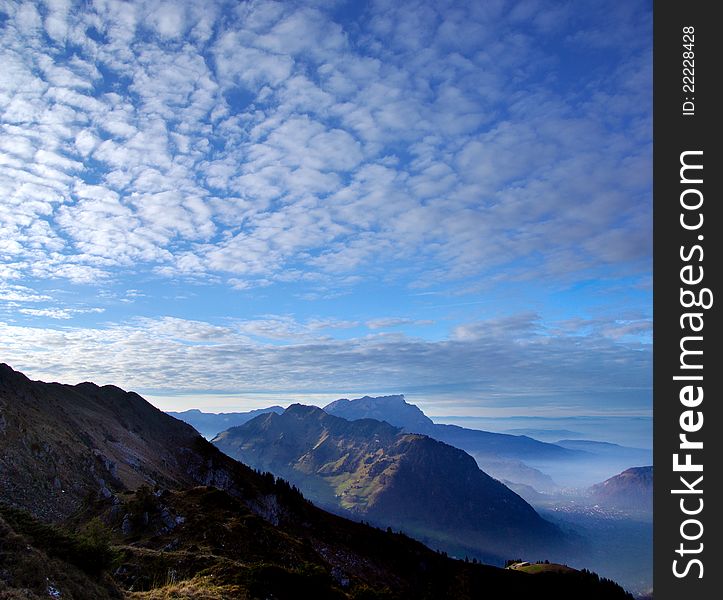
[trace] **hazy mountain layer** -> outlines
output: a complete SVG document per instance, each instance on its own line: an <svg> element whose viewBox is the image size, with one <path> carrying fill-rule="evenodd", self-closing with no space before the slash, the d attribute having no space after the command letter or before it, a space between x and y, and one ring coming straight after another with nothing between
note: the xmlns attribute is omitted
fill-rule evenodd
<svg viewBox="0 0 723 600"><path fill-rule="evenodd" d="M645 464L652 460L652 451L622 446L616 444L586 440L563 440L553 443L543 442L524 435L512 435L465 428L455 425L434 424L417 406L408 403L400 395L335 401L324 407L328 413L350 419L374 418L384 420L409 432L421 433L464 450L473 456L483 470L496 478L532 487L535 491L553 492L561 487L586 487L634 465Z"/></svg>
<svg viewBox="0 0 723 600"><path fill-rule="evenodd" d="M272 406L267 408L257 409L245 412L215 413L209 413L203 412L197 409L192 409L180 412L167 411L168 414L189 424L195 428L199 433L208 439L215 437L219 433L232 427L238 426L259 415L271 412L281 413L284 409L279 406Z"/></svg>
<svg viewBox="0 0 723 600"><path fill-rule="evenodd" d="M413 433L426 433L427 429L435 426L434 422L428 417L415 405L407 403L403 395L391 395L389 396L375 397L365 396L354 400L344 399L337 400L325 406L324 410L328 413L349 420L368 418L384 421Z"/></svg>
<svg viewBox="0 0 723 600"><path fill-rule="evenodd" d="M471 454L490 455L522 460L529 458L546 459L558 459L569 458L581 455L579 451L566 449L556 445L536 440L530 437L497 433L465 428L454 425L435 424L416 406L405 402L403 395L371 398L367 396L359 399L334 401L323 408L330 414L352 420L357 419L372 418L385 421L410 433L420 433L462 449Z"/></svg>

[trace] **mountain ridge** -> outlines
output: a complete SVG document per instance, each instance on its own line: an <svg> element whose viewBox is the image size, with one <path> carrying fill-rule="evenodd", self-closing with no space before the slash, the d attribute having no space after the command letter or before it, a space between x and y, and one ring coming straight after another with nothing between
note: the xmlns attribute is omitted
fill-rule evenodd
<svg viewBox="0 0 723 600"><path fill-rule="evenodd" d="M404 429L411 433L420 433L470 452L482 454L502 454L507 458L552 457L575 456L577 451L567 449L523 435L514 435L464 428L456 425L436 424L415 405L407 403L403 395L376 397L365 396L354 400L342 399L327 404L323 409L331 414L352 420L363 418L377 418Z"/></svg>
<svg viewBox="0 0 723 600"><path fill-rule="evenodd" d="M434 540L466 539L470 548L474 539L482 552L501 552L500 544L490 541L494 536L527 541L527 547L538 546L542 540L558 542L562 536L556 528L542 519L523 499L480 469L474 459L463 451L424 435L408 433L383 421L364 419L352 421L331 415L319 408L295 404L281 414L269 413L220 434L212 441L224 452L256 468L270 471L291 481L313 500L332 510L342 511ZM508 543L507 553L521 552L525 544Z"/></svg>
<svg viewBox="0 0 723 600"><path fill-rule="evenodd" d="M356 523L317 509L287 482L254 470L226 456L190 427L153 407L138 395L113 386L51 384L30 380L6 365L0 365L0 528L13 545L0 548L0 595L15 598L61 597L88 600L103 598L171 597L180 593L201 598L297 599L300 594L322 600L357 600L364 598L443 600L470 600L483 592L521 598L544 592L564 600L582 597L600 599L630 598L618 585L581 572L568 576L531 578L492 567L452 560L407 537ZM71 564L71 553L58 553L58 539L78 557L110 557L97 571L84 564L84 575ZM107 596L93 586L106 583ZM22 557L11 549L22 548Z"/></svg>
<svg viewBox="0 0 723 600"><path fill-rule="evenodd" d="M232 412L210 413L203 412L198 409L191 409L184 411L166 411L166 413L193 426L200 433L209 440L219 433L234 426L240 425L260 414L268 412L283 412L284 409L280 406L274 405L269 407L242 412Z"/></svg>

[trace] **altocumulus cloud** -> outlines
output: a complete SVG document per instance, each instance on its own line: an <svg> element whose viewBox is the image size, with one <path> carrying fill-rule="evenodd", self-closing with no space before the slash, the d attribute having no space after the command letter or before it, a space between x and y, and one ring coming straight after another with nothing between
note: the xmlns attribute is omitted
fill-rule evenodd
<svg viewBox="0 0 723 600"><path fill-rule="evenodd" d="M398 304L373 312L296 317L288 314L229 314L224 322L201 314L171 319L172 307L118 315L86 300L92 289L100 304L118 282L135 293L119 299L126 307L150 300L166 282L192 283L238 295L291 290L302 303L362 294L367 283L386 276L405 290L489 289L533 279L564 288L581 281L609 281L615 286L646 278L650 271L651 58L647 2L612 3L594 0L553 6L544 2L278 2L67 0L0 2L0 291L3 355L40 376L101 379L147 389L215 390L214 376L239 387L280 386L284 389L336 389L340 386L448 386L469 381L470 390L504 390L503 374L524 381L525 392L585 388L648 389L647 316L592 318L578 330L524 314L494 321L477 314L452 320L442 339L424 339L423 328L449 317L442 313L409 315ZM91 323L85 326L22 325L31 318ZM574 373L565 385L552 374L564 364ZM142 373L149 352L159 360L152 373ZM75 291L84 290L86 301L73 301Z"/></svg>
<svg viewBox="0 0 723 600"><path fill-rule="evenodd" d="M370 3L354 21L309 3L91 2L50 2L4 3L0 110L3 120L0 190L4 210L0 220L4 278L57 277L94 283L131 264L169 276L259 277L272 281L293 263L320 274L345 272L392 257L413 278L477 275L528 260L545 273L593 271L613 261L633 265L648 258L650 244L643 224L649 217L649 181L639 174L649 169L649 59L645 45L626 45L627 59L598 65L598 72L569 82L561 60L599 44L603 5L588 2L585 10L561 7L552 23L538 4ZM562 59L544 48L560 38L568 46ZM531 64L547 64L551 86ZM621 75L627 83L623 94L615 83ZM412 260L423 251L425 262Z"/></svg>

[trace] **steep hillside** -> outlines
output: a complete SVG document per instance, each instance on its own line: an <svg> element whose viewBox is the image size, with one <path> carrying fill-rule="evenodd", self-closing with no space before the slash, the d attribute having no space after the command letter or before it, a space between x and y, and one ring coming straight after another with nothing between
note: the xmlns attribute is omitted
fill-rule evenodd
<svg viewBox="0 0 723 600"><path fill-rule="evenodd" d="M223 598L292 600L300 597L347 600L366 598L468 600L487 593L522 599L541 592L560 598L627 598L620 586L590 576L545 578L533 583L528 575L449 559L408 538L334 516L313 506L286 482L254 471L226 456L188 426L153 408L138 395L111 386L46 384L29 380L6 365L0 367L0 596L9 600L53 597L68 600L115 598Z"/></svg>
<svg viewBox="0 0 723 600"><path fill-rule="evenodd" d="M90 501L101 498L111 498L116 492L137 488L142 485L172 487L206 484L242 493L241 478L250 476L251 470L230 460L201 438L193 428L161 412L138 395L113 386L100 387L92 383L84 383L74 386L33 382L4 364L0 366L0 502L25 508L43 519L60 520L75 513Z"/></svg>
<svg viewBox="0 0 723 600"><path fill-rule="evenodd" d="M485 555L507 556L561 542L561 532L541 518L522 498L479 469L473 458L461 450L422 435L405 433L387 423L369 419L350 421L330 415L316 407L293 405L280 415L268 413L220 435L212 441L223 451L254 467L273 472L296 484L309 498L333 510L342 510L377 523L388 525L447 548L464 546Z"/></svg>
<svg viewBox="0 0 723 600"><path fill-rule="evenodd" d="M4 600L37 600L51 598L69 598L77 600L119 600L124 596L120 588L107 574L98 571L99 559L104 560L103 549L97 545L86 534L76 535L65 534L56 528L39 523L27 514L7 507L0 504L0 597Z"/></svg>

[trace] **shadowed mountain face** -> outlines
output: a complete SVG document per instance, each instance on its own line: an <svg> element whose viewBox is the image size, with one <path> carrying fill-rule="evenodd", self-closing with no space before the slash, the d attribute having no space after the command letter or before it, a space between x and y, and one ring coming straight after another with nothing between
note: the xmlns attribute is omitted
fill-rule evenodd
<svg viewBox="0 0 723 600"><path fill-rule="evenodd" d="M592 500L603 506L625 510L652 512L653 492L653 466L630 468L617 475L589 488L589 492Z"/></svg>
<svg viewBox="0 0 723 600"><path fill-rule="evenodd" d="M223 454L187 425L153 408L139 396L112 386L50 384L32 381L0 363L0 536L0 596L10 598L64 597L79 600L138 597L127 591L154 590L148 597L251 598L295 599L300 597L347 600L363 598L467 600L485 594L527 597L541 593L560 598L629 598L619 586L582 573L542 578L451 560L402 535L385 532L326 513L309 503L287 483L254 471Z"/></svg>
<svg viewBox="0 0 723 600"><path fill-rule="evenodd" d="M511 555L562 541L560 532L536 513L522 498L479 469L473 458L461 450L419 434L407 434L385 422L368 419L350 421L333 416L316 407L293 405L282 414L266 414L221 434L212 441L226 453L256 468L271 471L296 484L312 500L335 511L345 511L374 522L399 528L417 537L429 539L446 548L463 546L484 555Z"/></svg>
<svg viewBox="0 0 723 600"><path fill-rule="evenodd" d="M197 409L193 409L180 412L169 411L166 413L191 425L206 438L210 439L214 437L219 433L233 427L238 426L261 414L272 412L281 413L284 409L279 406L271 406L271 407L253 410L246 412L216 413L206 413Z"/></svg>

